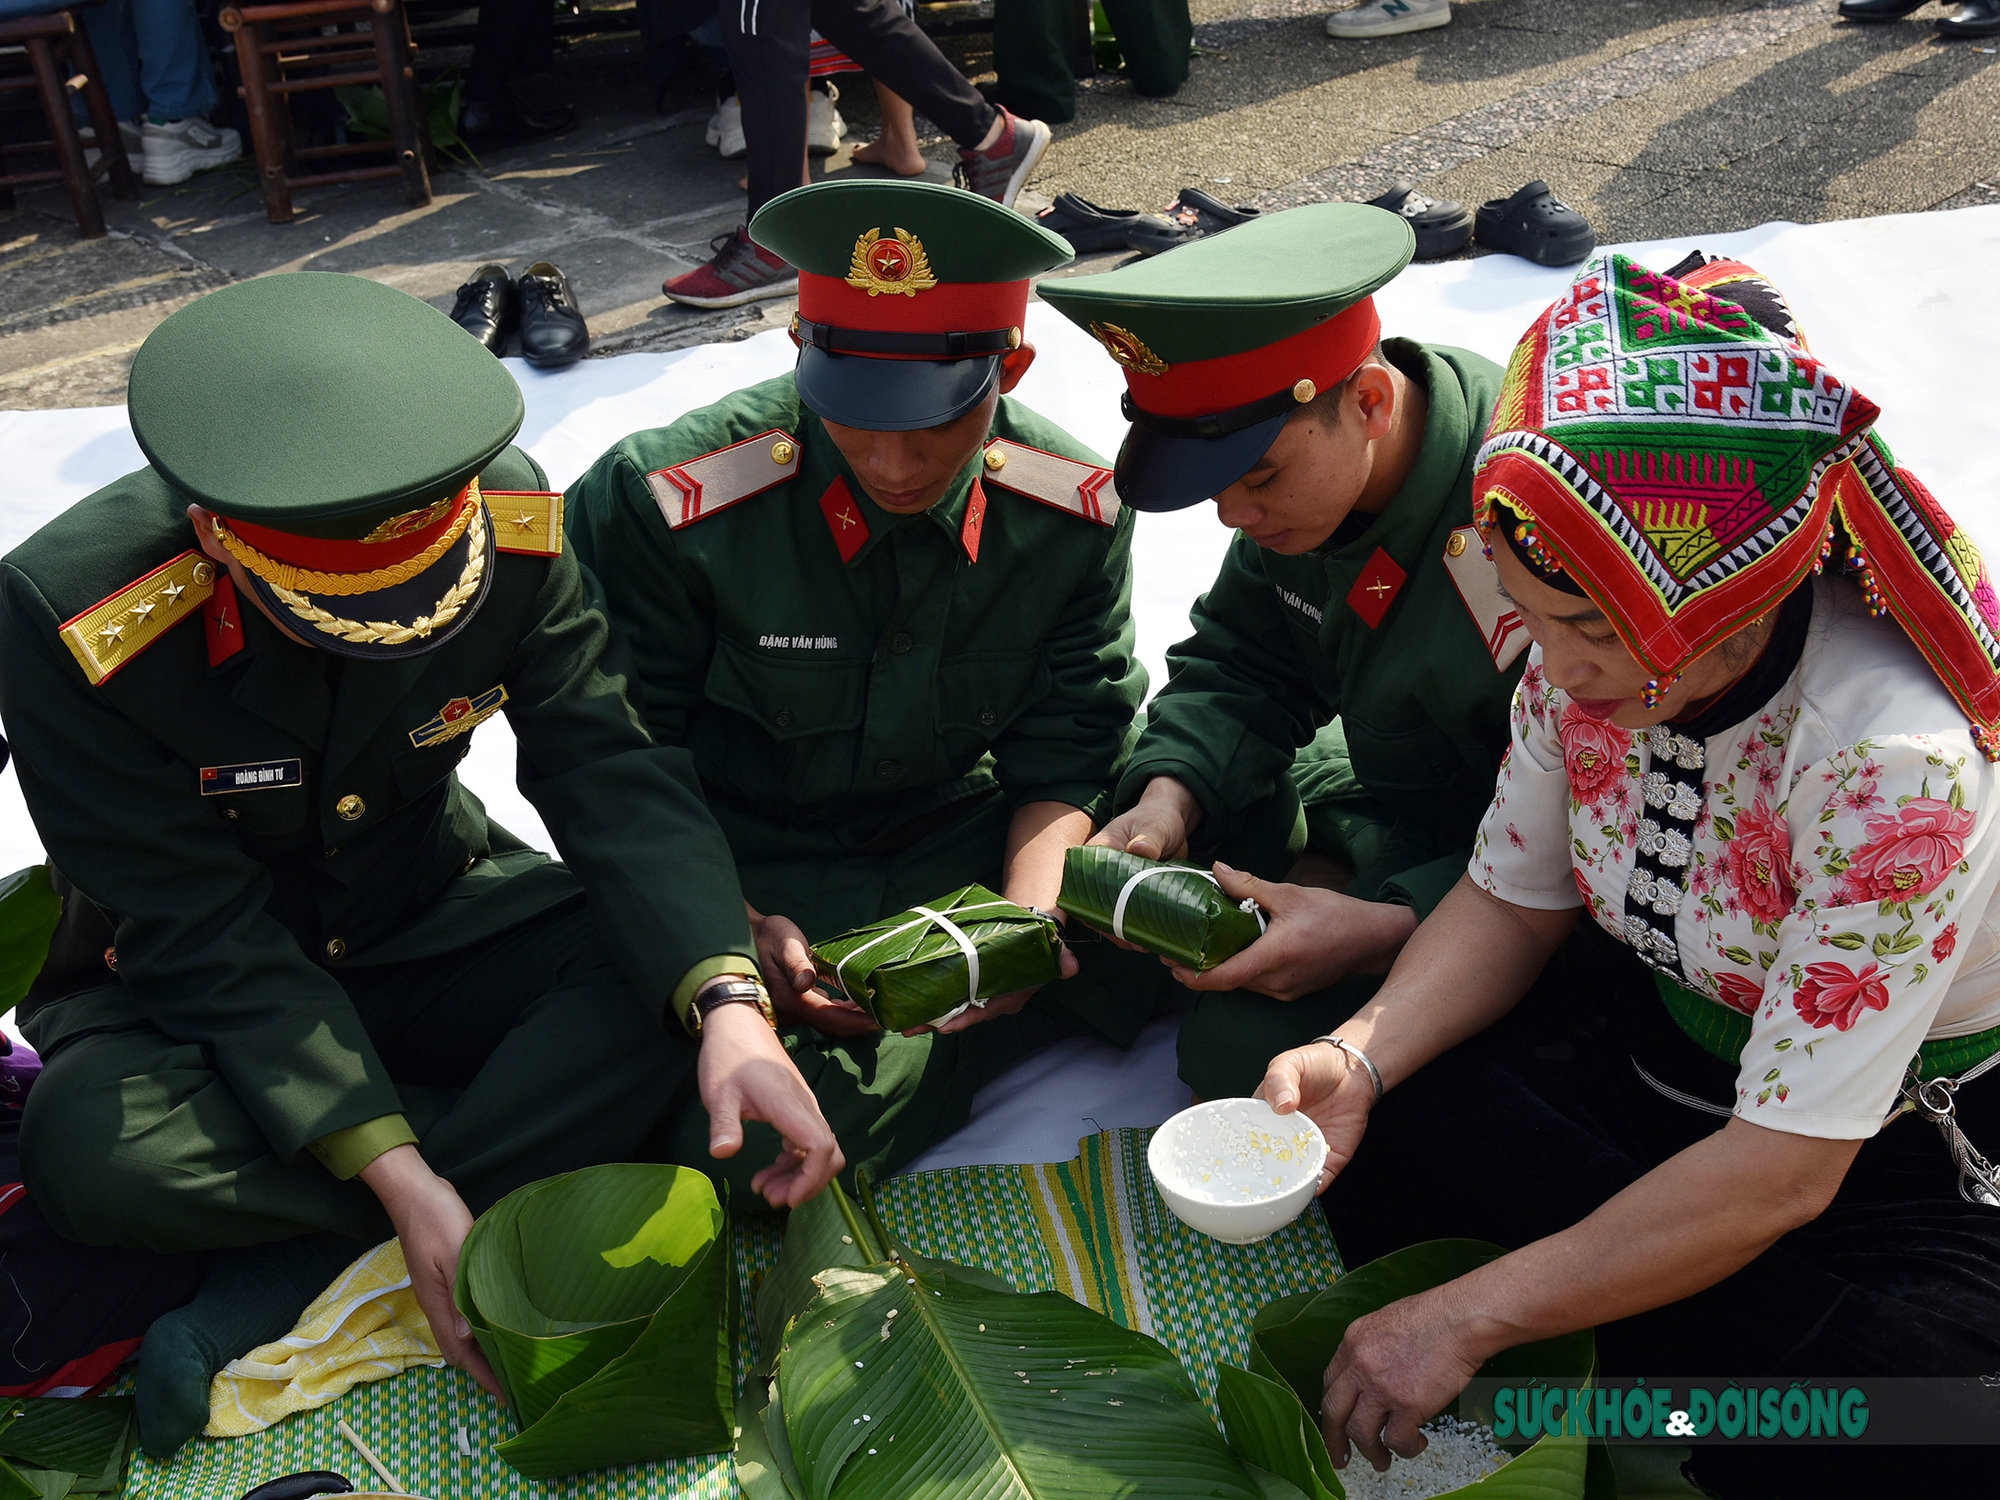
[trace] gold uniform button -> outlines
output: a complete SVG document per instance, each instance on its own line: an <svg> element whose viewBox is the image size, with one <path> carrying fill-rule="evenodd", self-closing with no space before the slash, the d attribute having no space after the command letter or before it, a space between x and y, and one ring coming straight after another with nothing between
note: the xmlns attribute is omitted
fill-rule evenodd
<svg viewBox="0 0 2000 1500"><path fill-rule="evenodd" d="M1463 533L1454 531L1449 537L1446 550L1449 557L1460 557L1466 550L1467 542Z"/></svg>
<svg viewBox="0 0 2000 1500"><path fill-rule="evenodd" d="M997 472L1003 468L1007 461L1007 456L1003 450L996 446L987 449L984 454L984 464L988 470Z"/></svg>
<svg viewBox="0 0 2000 1500"><path fill-rule="evenodd" d="M204 560L196 563L193 570L193 578L197 585L206 586L214 582L215 570L213 563Z"/></svg>
<svg viewBox="0 0 2000 1500"><path fill-rule="evenodd" d="M227 820L234 821L240 817L238 810L234 808L223 808L222 813Z"/></svg>
<svg viewBox="0 0 2000 1500"><path fill-rule="evenodd" d="M773 444L770 453L772 460L779 465L786 465L791 463L796 451L795 446L791 441L781 439Z"/></svg>
<svg viewBox="0 0 2000 1500"><path fill-rule="evenodd" d="M357 794L346 794L336 802L335 811L340 818L347 821L354 821L363 816L366 810L365 801Z"/></svg>
<svg viewBox="0 0 2000 1500"><path fill-rule="evenodd" d="M1318 389L1315 383L1310 379L1302 378L1293 385L1292 394L1295 402L1302 405L1309 403L1315 399L1318 393Z"/></svg>
<svg viewBox="0 0 2000 1500"><path fill-rule="evenodd" d="M343 938L335 937L328 940L325 946L325 951L330 961L338 962L346 957L347 945Z"/></svg>

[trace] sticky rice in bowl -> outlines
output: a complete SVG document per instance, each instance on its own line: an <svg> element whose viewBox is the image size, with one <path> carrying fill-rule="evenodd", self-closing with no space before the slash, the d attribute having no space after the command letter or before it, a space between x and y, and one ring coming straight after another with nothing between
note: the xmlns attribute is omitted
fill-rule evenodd
<svg viewBox="0 0 2000 1500"><path fill-rule="evenodd" d="M1303 1113L1280 1115L1259 1098L1231 1098L1200 1103L1175 1115L1155 1132L1148 1148L1148 1165L1162 1198L1176 1216L1196 1230L1227 1243L1254 1243L1292 1222L1314 1196L1327 1148L1318 1126Z"/></svg>

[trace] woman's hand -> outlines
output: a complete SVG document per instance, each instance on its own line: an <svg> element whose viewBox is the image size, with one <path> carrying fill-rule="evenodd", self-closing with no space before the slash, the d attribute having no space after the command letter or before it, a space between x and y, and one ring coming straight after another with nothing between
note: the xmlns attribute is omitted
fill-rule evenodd
<svg viewBox="0 0 2000 1500"><path fill-rule="evenodd" d="M1170 964L1176 979L1187 989L1199 992L1246 989L1285 1002L1322 989L1353 973L1386 973L1418 925L1415 911L1400 904L1364 901L1321 888L1268 882L1217 863L1213 871L1224 893L1234 900L1254 899L1266 914L1268 927L1258 940L1220 965L1204 972Z"/></svg>
<svg viewBox="0 0 2000 1500"><path fill-rule="evenodd" d="M1419 1426L1450 1405L1493 1351L1475 1345L1469 1321L1457 1312L1456 1282L1390 1304L1351 1323L1324 1375L1320 1425L1333 1463L1345 1468L1351 1442L1379 1473L1390 1468L1390 1453L1412 1459L1428 1445Z"/></svg>
<svg viewBox="0 0 2000 1500"><path fill-rule="evenodd" d="M1328 1147L1317 1190L1322 1193L1352 1158L1357 1149L1375 1101L1373 1079L1348 1053L1321 1041L1287 1051L1272 1060L1254 1096L1267 1102L1280 1115L1302 1110L1320 1129Z"/></svg>
<svg viewBox="0 0 2000 1500"><path fill-rule="evenodd" d="M759 914L747 904L760 968L781 1022L806 1025L828 1036L850 1037L880 1030L879 1025L863 1009L844 999L835 999L818 988L818 979L810 948L800 927L784 916Z"/></svg>

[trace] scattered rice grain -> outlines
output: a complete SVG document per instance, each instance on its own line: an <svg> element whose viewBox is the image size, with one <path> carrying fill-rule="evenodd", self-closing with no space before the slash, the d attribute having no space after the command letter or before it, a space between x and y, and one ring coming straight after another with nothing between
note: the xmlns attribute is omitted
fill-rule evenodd
<svg viewBox="0 0 2000 1500"><path fill-rule="evenodd" d="M1421 1427L1429 1446L1413 1460L1393 1457L1389 1471L1379 1475L1359 1450L1352 1450L1340 1478L1350 1500L1428 1500L1479 1480L1503 1467L1510 1456L1493 1440L1490 1429L1479 1423L1442 1415Z"/></svg>

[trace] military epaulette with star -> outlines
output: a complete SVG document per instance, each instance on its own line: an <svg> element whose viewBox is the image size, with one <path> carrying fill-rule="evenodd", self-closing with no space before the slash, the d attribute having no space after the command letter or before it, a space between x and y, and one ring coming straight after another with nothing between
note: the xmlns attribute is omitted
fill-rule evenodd
<svg viewBox="0 0 2000 1500"><path fill-rule="evenodd" d="M496 550L504 552L551 557L560 556L563 548L563 496L561 492L542 492L482 490L492 520Z"/></svg>
<svg viewBox="0 0 2000 1500"><path fill-rule="evenodd" d="M1040 502L1106 526L1116 524L1121 506L1111 470L1006 439L994 439L985 448L983 461L985 484L1003 487Z"/></svg>
<svg viewBox="0 0 2000 1500"><path fill-rule="evenodd" d="M793 435L780 429L771 429L723 448L647 474L645 479L669 529L678 529L795 478L801 462L800 447Z"/></svg>
<svg viewBox="0 0 2000 1500"><path fill-rule="evenodd" d="M217 566L196 550L189 549L83 611L60 626L60 636L93 686L101 684L176 626L196 614L214 592Z"/></svg>

